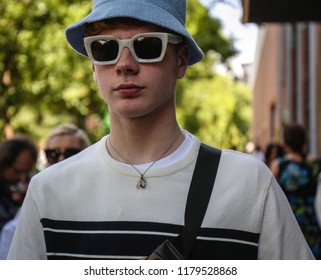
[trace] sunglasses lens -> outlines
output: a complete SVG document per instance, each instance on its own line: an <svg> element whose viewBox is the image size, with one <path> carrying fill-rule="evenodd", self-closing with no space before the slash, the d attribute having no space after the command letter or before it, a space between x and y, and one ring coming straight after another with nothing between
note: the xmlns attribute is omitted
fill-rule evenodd
<svg viewBox="0 0 321 280"><path fill-rule="evenodd" d="M98 38L90 43L92 57L94 61L103 63L110 64L116 63L116 60L119 56L120 48L127 47L133 52L135 52L135 57L140 59L142 63L143 62L149 62L149 60L152 62L158 61L157 59L161 58L163 49L163 42L162 37L140 34L142 35L137 36L133 40L119 40L121 43L121 47L118 41L107 36ZM131 41L131 43L128 42Z"/></svg>
<svg viewBox="0 0 321 280"><path fill-rule="evenodd" d="M162 50L162 41L160 38L154 37L140 37L134 41L134 49L137 56L141 59L155 59L159 57L160 57Z"/></svg>
<svg viewBox="0 0 321 280"><path fill-rule="evenodd" d="M57 163L59 160L59 158L62 154L64 157L64 159L68 158L80 152L81 151L80 149L76 149L70 148L71 149L66 149L65 152L60 152L59 150L51 149L46 149L45 151L46 157L48 162L52 164Z"/></svg>
<svg viewBox="0 0 321 280"><path fill-rule="evenodd" d="M49 149L45 150L46 157L48 162L52 164L55 163L57 163L60 155L60 153L55 150L54 150Z"/></svg>
<svg viewBox="0 0 321 280"><path fill-rule="evenodd" d="M65 158L68 158L80 152L82 150L76 149L66 149L64 155Z"/></svg>
<svg viewBox="0 0 321 280"><path fill-rule="evenodd" d="M100 39L91 43L91 48L92 54L95 60L98 61L111 61L116 59L119 51L119 46L117 41L113 40L108 40Z"/></svg>

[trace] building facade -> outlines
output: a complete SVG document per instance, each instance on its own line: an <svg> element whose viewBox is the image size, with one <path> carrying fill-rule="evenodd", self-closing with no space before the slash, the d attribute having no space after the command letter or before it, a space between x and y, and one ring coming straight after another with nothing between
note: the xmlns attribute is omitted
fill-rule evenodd
<svg viewBox="0 0 321 280"><path fill-rule="evenodd" d="M260 25L256 56L253 68L251 81L253 90L253 116L252 131L253 141L264 147L270 142L274 141L282 143L282 123L297 122L302 124L307 128L308 134L308 151L314 155L321 155L321 51L321 27L320 23L307 22L294 22L292 23L268 23Z"/></svg>

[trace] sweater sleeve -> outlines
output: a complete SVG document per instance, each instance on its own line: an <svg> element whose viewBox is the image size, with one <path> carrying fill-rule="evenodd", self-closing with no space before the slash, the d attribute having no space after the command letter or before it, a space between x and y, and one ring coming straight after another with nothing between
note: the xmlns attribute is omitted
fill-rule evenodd
<svg viewBox="0 0 321 280"><path fill-rule="evenodd" d="M8 255L8 259L24 260L36 260L47 259L46 253L46 249L42 225L41 225L39 212L37 206L34 201L32 197L31 190L31 185L30 185L22 207L21 212L18 223L12 242Z"/></svg>
<svg viewBox="0 0 321 280"><path fill-rule="evenodd" d="M282 190L279 186L274 177L272 177L270 185L267 191L265 204L263 209L261 234L259 242L259 247L258 258L268 260L276 259L281 260L300 260L315 259L308 245L298 224L286 197Z"/></svg>

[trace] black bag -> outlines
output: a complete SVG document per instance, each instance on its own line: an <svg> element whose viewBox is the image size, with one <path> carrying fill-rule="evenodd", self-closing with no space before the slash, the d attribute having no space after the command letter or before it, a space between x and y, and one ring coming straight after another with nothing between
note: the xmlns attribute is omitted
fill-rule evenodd
<svg viewBox="0 0 321 280"><path fill-rule="evenodd" d="M157 247L145 260L180 260L189 259L194 246L198 231L201 226L211 195L215 180L221 154L221 150L208 146L202 143L199 152L189 191L185 211L184 224L183 232L179 235L171 242L167 240Z"/></svg>
<svg viewBox="0 0 321 280"><path fill-rule="evenodd" d="M147 257L146 260L184 260L184 258L181 254L176 248L169 240L165 240L162 244L157 247L152 253L152 254Z"/></svg>

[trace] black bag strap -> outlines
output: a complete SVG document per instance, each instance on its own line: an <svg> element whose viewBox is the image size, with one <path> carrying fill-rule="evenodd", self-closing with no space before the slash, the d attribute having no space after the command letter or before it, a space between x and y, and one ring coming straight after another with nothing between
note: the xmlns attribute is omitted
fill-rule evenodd
<svg viewBox="0 0 321 280"><path fill-rule="evenodd" d="M202 143L201 144L192 179L188 195L185 210L185 224L182 232L173 242L174 246L179 250L184 258L188 259L192 251L200 228L207 209L208 203L210 199L215 180L222 150L217 149Z"/></svg>

